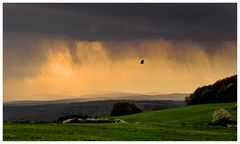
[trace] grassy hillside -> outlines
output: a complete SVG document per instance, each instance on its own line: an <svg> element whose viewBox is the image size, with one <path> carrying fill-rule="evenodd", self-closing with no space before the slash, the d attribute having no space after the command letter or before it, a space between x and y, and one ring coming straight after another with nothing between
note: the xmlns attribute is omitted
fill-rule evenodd
<svg viewBox="0 0 240 144"><path fill-rule="evenodd" d="M127 116L115 117L126 121L126 124L52 124L16 124L4 123L3 132L3 138L5 141L12 140L84 140L99 140L97 141L106 140L119 140L117 141L126 140L132 141L145 140L165 140L169 141L180 140L190 140L197 141L204 140L211 141L215 140L226 141L237 141L237 129L217 126L209 126L205 123L212 118L212 114L216 108L224 108L230 112L235 120L237 116L236 109L234 111L235 103L221 103L219 104L208 104L192 106L188 106L170 109L147 112Z"/></svg>

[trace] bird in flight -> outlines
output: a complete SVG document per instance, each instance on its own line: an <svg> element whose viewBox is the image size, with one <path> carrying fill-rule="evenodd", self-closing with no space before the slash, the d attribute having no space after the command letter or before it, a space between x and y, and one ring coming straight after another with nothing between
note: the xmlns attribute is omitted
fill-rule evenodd
<svg viewBox="0 0 240 144"><path fill-rule="evenodd" d="M141 60L140 64L144 64L144 60Z"/></svg>

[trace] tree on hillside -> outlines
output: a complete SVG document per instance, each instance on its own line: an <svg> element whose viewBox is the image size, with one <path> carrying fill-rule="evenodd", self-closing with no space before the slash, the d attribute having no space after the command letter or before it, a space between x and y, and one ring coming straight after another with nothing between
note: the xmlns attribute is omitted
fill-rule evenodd
<svg viewBox="0 0 240 144"><path fill-rule="evenodd" d="M229 102L231 102L237 101L237 75L235 75L221 80L219 80L213 84L197 88L194 92L185 98L185 103L186 101L187 105L191 105L207 103Z"/></svg>
<svg viewBox="0 0 240 144"><path fill-rule="evenodd" d="M115 103L113 106L113 107L111 111L111 116L118 116L131 114L138 113L142 112L143 111L134 104L126 103L128 102L123 103L119 102L120 103Z"/></svg>

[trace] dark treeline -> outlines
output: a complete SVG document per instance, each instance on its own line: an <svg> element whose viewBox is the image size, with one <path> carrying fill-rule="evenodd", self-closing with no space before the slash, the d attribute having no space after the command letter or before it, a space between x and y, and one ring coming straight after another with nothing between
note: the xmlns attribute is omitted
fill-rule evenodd
<svg viewBox="0 0 240 144"><path fill-rule="evenodd" d="M237 75L233 75L235 76L228 77L224 79L220 80L211 85L203 86L198 88L191 94L185 98L185 101L187 105L191 105L209 103L216 103L229 102L233 102L237 101Z"/></svg>

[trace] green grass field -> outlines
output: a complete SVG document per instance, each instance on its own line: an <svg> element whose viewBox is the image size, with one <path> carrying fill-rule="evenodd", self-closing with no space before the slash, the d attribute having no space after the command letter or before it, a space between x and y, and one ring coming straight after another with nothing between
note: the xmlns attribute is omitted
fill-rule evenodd
<svg viewBox="0 0 240 144"><path fill-rule="evenodd" d="M8 123L4 123L3 128L3 141L33 141L37 140L54 141L76 140L83 141L87 141L91 140L98 141L142 141L146 140L151 141L177 141L181 140L188 141L237 141L237 129L218 126L210 126L206 124L207 121L212 119L212 114L216 108L224 108L232 114L234 120L237 120L237 113L235 109L235 103L222 103L220 104L208 104L192 106L186 106L177 108L141 113L127 116L115 117L123 120L127 122L126 124L121 123L111 124L56 124L52 123L46 124L26 124Z"/></svg>

